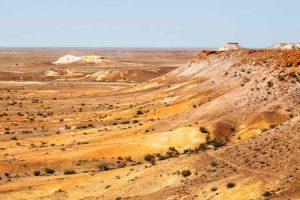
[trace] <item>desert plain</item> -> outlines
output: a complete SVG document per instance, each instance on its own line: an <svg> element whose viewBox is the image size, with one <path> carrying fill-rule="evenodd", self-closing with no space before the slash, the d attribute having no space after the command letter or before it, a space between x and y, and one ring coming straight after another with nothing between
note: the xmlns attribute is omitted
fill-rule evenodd
<svg viewBox="0 0 300 200"><path fill-rule="evenodd" d="M0 48L0 199L80 199L84 200L157 199L175 200L180 199L234 200L267 199L300 199L300 51L297 45L278 44L268 48L254 49L242 48L233 42L218 49L109 49L85 48Z"/></svg>

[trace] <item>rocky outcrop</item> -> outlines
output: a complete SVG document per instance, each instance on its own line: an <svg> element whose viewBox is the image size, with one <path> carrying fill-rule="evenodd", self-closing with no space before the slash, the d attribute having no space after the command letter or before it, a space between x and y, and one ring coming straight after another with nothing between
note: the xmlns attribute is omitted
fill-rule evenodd
<svg viewBox="0 0 300 200"><path fill-rule="evenodd" d="M241 49L241 48L238 43L234 43L230 42L231 43L227 43L223 45L216 50L221 51L236 50Z"/></svg>
<svg viewBox="0 0 300 200"><path fill-rule="evenodd" d="M74 64L104 64L102 63L106 64L111 62L112 61L108 60L101 56L96 54L90 54L88 55L80 56L80 57L72 55L67 55L59 58L57 61L53 62L53 64L57 65Z"/></svg>
<svg viewBox="0 0 300 200"><path fill-rule="evenodd" d="M68 64L73 63L77 61L81 60L81 57L73 56L75 55L66 55L64 56L59 58L57 61L53 62L53 64L58 64L56 65L64 64Z"/></svg>
<svg viewBox="0 0 300 200"><path fill-rule="evenodd" d="M273 45L268 48L269 49L285 50L289 50L300 49L300 43L277 43Z"/></svg>

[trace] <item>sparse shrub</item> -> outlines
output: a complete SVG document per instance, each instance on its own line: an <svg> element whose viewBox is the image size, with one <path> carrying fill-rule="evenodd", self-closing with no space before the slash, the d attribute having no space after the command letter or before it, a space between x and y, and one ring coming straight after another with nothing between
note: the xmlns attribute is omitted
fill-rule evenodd
<svg viewBox="0 0 300 200"><path fill-rule="evenodd" d="M68 169L64 171L64 174L67 175L75 174L76 173L75 170L71 169Z"/></svg>
<svg viewBox="0 0 300 200"><path fill-rule="evenodd" d="M166 155L168 158L177 157L179 156L179 152L177 151L175 147L169 147L167 153L166 151Z"/></svg>
<svg viewBox="0 0 300 200"><path fill-rule="evenodd" d="M262 133L268 131L270 129L264 128L260 131L262 131Z"/></svg>
<svg viewBox="0 0 300 200"><path fill-rule="evenodd" d="M17 115L19 116L23 116L25 115L20 112L18 112Z"/></svg>
<svg viewBox="0 0 300 200"><path fill-rule="evenodd" d="M183 154L187 154L189 151L189 149L184 149Z"/></svg>
<svg viewBox="0 0 300 200"><path fill-rule="evenodd" d="M269 191L265 191L262 195L262 196L267 197L271 196L273 194Z"/></svg>
<svg viewBox="0 0 300 200"><path fill-rule="evenodd" d="M131 157L132 156L127 156L126 155L125 160L131 162L133 161Z"/></svg>
<svg viewBox="0 0 300 200"><path fill-rule="evenodd" d="M75 128L77 129L85 129L89 127L85 125L84 125L80 125Z"/></svg>
<svg viewBox="0 0 300 200"><path fill-rule="evenodd" d="M225 143L219 140L215 139L211 140L207 143L212 145L216 148L218 148L227 145Z"/></svg>
<svg viewBox="0 0 300 200"><path fill-rule="evenodd" d="M268 81L267 83L268 87L272 87L273 86L273 82L272 81Z"/></svg>
<svg viewBox="0 0 300 200"><path fill-rule="evenodd" d="M18 140L16 136L12 136L11 139L12 140Z"/></svg>
<svg viewBox="0 0 300 200"><path fill-rule="evenodd" d="M136 119L131 122L135 123L139 123L139 120Z"/></svg>
<svg viewBox="0 0 300 200"><path fill-rule="evenodd" d="M209 130L204 127L200 127L199 131L200 129L200 132L205 133L209 133Z"/></svg>
<svg viewBox="0 0 300 200"><path fill-rule="evenodd" d="M199 145L198 150L199 151L206 151L208 148L206 143L203 143Z"/></svg>
<svg viewBox="0 0 300 200"><path fill-rule="evenodd" d="M144 160L148 162L153 165L155 165L155 161L156 163L155 158L153 155L148 154L144 156Z"/></svg>
<svg viewBox="0 0 300 200"><path fill-rule="evenodd" d="M211 190L212 192L213 190L213 192L217 190L217 188L216 187L212 187Z"/></svg>
<svg viewBox="0 0 300 200"><path fill-rule="evenodd" d="M123 168L126 167L127 163L124 161L117 164L118 169L119 168Z"/></svg>
<svg viewBox="0 0 300 200"><path fill-rule="evenodd" d="M211 139L210 134L207 134L205 140L206 138L206 142L210 141Z"/></svg>
<svg viewBox="0 0 300 200"><path fill-rule="evenodd" d="M188 148L189 149L184 149L183 154L190 154L195 153L195 150Z"/></svg>
<svg viewBox="0 0 300 200"><path fill-rule="evenodd" d="M35 176L39 176L40 175L40 171L36 170L33 172L34 177Z"/></svg>
<svg viewBox="0 0 300 200"><path fill-rule="evenodd" d="M88 128L89 126L91 128L95 126L92 124L88 124Z"/></svg>
<svg viewBox="0 0 300 200"><path fill-rule="evenodd" d="M206 145L211 145L215 147L215 149L219 149L218 148L226 145L226 143L220 140L216 139L216 138L212 140L210 137L209 133L206 137ZM205 146L203 145L202 147L204 148Z"/></svg>
<svg viewBox="0 0 300 200"><path fill-rule="evenodd" d="M228 183L227 184L227 188L231 188L235 187L235 183L231 182L230 182Z"/></svg>
<svg viewBox="0 0 300 200"><path fill-rule="evenodd" d="M216 161L215 161L213 161L209 164L213 167L219 166L218 165Z"/></svg>
<svg viewBox="0 0 300 200"><path fill-rule="evenodd" d="M45 172L48 174L52 174L56 171L50 168L45 168Z"/></svg>
<svg viewBox="0 0 300 200"><path fill-rule="evenodd" d="M122 160L124 159L120 156L118 156L117 158L118 160Z"/></svg>
<svg viewBox="0 0 300 200"><path fill-rule="evenodd" d="M101 170L99 171L106 171L110 170L110 168L107 164L103 163L104 164L101 164L97 167Z"/></svg>
<svg viewBox="0 0 300 200"><path fill-rule="evenodd" d="M183 177L187 177L191 175L191 174L190 170L182 170L181 174Z"/></svg>
<svg viewBox="0 0 300 200"><path fill-rule="evenodd" d="M159 155L157 158L159 159L157 160L164 160L168 159L168 157L163 155Z"/></svg>
<svg viewBox="0 0 300 200"><path fill-rule="evenodd" d="M153 155L148 154L144 156L144 160L146 161L149 161L155 158Z"/></svg>
<svg viewBox="0 0 300 200"><path fill-rule="evenodd" d="M136 114L138 115L142 115L144 112L141 110L137 110Z"/></svg>
<svg viewBox="0 0 300 200"><path fill-rule="evenodd" d="M270 128L274 128L278 125L273 124L272 125L271 123Z"/></svg>

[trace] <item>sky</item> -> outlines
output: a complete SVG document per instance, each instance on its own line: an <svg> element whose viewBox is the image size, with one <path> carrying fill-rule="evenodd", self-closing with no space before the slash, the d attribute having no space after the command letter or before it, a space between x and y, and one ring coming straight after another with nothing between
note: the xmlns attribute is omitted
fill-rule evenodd
<svg viewBox="0 0 300 200"><path fill-rule="evenodd" d="M0 46L5 47L216 47L227 42L239 42L242 47L265 47L278 42L300 42L300 0L192 0L0 0Z"/></svg>

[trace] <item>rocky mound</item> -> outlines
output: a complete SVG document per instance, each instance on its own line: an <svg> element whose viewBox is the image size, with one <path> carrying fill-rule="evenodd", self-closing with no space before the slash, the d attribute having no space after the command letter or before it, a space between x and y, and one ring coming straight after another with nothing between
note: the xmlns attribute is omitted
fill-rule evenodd
<svg viewBox="0 0 300 200"><path fill-rule="evenodd" d="M81 58L82 61L90 63L98 63L103 61L104 59L105 61L105 58L99 55L95 54L91 54L83 56Z"/></svg>
<svg viewBox="0 0 300 200"><path fill-rule="evenodd" d="M226 51L233 50L237 50L241 48L238 43L227 43L223 45L216 50L221 51Z"/></svg>
<svg viewBox="0 0 300 200"><path fill-rule="evenodd" d="M83 77L84 75L84 74L79 72L75 72L71 70L63 68L52 68L51 70L47 70L45 73L45 76L48 77L54 77L61 78L66 77L64 78L69 77L69 78L72 77Z"/></svg>
<svg viewBox="0 0 300 200"><path fill-rule="evenodd" d="M105 82L141 82L149 80L158 77L167 73L174 69L173 67L161 67L163 68L151 69L135 69L137 68L132 69L128 68L128 69L121 68L109 69L104 69L93 73L86 76L86 80Z"/></svg>
<svg viewBox="0 0 300 200"><path fill-rule="evenodd" d="M47 70L45 73L46 76L51 77L55 77L59 76L64 75L71 72L70 70L62 68L52 68L51 70Z"/></svg>
<svg viewBox="0 0 300 200"><path fill-rule="evenodd" d="M113 61L108 60L101 56L96 54L88 54L90 55L85 55L80 57L71 55L67 55L59 58L57 61L56 61L52 63L58 65L75 64L108 64L112 62Z"/></svg>
<svg viewBox="0 0 300 200"><path fill-rule="evenodd" d="M284 50L289 50L300 49L300 43L277 43L269 47L269 49Z"/></svg>
<svg viewBox="0 0 300 200"><path fill-rule="evenodd" d="M64 64L68 64L76 62L82 59L80 58L82 57L78 57L73 55L66 55L64 56L59 58L57 61L53 62L53 64L61 65Z"/></svg>

